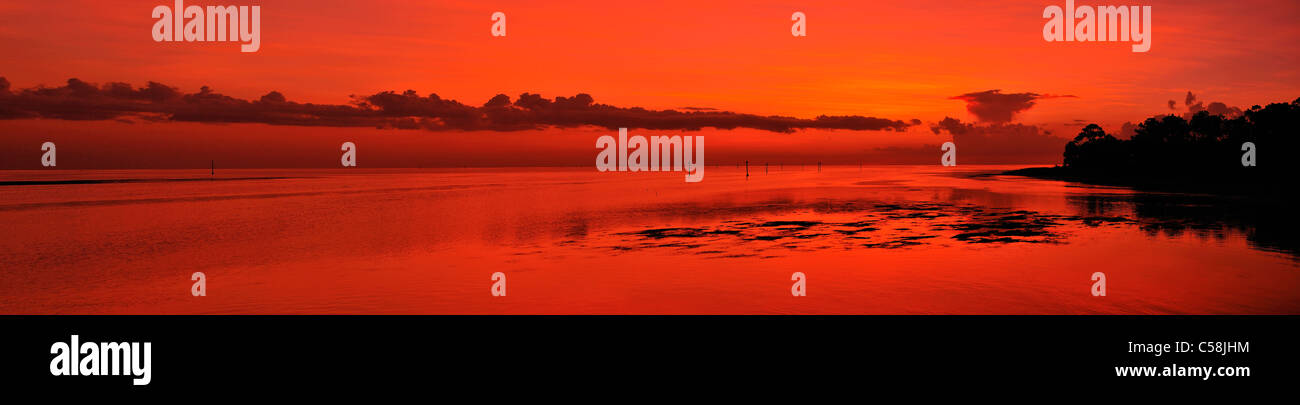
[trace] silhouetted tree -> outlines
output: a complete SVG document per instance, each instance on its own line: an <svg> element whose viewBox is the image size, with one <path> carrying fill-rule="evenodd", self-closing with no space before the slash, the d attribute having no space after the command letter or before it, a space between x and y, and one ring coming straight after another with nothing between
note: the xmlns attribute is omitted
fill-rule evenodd
<svg viewBox="0 0 1300 405"><path fill-rule="evenodd" d="M1064 156L1065 165L1076 168L1099 170L1115 169L1119 165L1123 165L1127 160L1127 152L1122 141L1107 133L1097 124L1089 124L1072 141L1066 145Z"/></svg>
<svg viewBox="0 0 1300 405"><path fill-rule="evenodd" d="M1236 116L1213 115L1206 111L1199 111L1188 119L1172 115L1150 118L1138 125L1131 139L1117 139L1095 124L1088 125L1064 148L1064 166L1074 174L1108 177L1124 176L1148 179L1171 179L1228 183L1243 182L1262 185L1278 190L1290 180L1285 156L1295 151L1300 133L1300 97L1289 103L1276 103L1263 107L1256 105ZM1255 144L1256 167L1242 167L1242 148L1245 141Z"/></svg>

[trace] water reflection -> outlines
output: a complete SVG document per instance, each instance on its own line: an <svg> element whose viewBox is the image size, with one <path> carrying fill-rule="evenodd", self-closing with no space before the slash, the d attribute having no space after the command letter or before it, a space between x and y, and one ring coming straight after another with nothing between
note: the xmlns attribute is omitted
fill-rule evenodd
<svg viewBox="0 0 1300 405"><path fill-rule="evenodd" d="M1126 213L1136 218L1136 225L1149 237L1179 238L1189 233L1199 238L1223 241L1233 233L1242 235L1252 248L1266 251L1284 253L1294 260L1300 260L1300 239L1295 232L1298 218L1292 209L1275 202L1252 201L1248 198L1204 195L1149 193L1135 193L1126 195L1109 194L1097 195L1071 195L1066 198L1073 207L1090 215L1111 215L1117 213Z"/></svg>
<svg viewBox="0 0 1300 405"><path fill-rule="evenodd" d="M1300 260L1300 240L1292 231L1297 223L1296 215L1279 205L1221 196L1133 192L1065 192L1052 198L1064 201L1064 211L1029 194L960 187L908 187L902 198L861 198L862 194L879 197L880 190L850 192L828 189L819 190L819 198L807 200L794 197L793 190L771 191L776 197L746 203L743 199L721 199L710 204L697 203L669 212L641 212L639 217L692 224L688 226L645 226L608 232L608 238L593 238L589 245L620 251L659 248L670 248L719 257L778 257L794 252L833 249L894 249L933 246L1071 243L1071 235L1081 228L1135 228L1148 238L1180 238L1188 234L1204 240L1224 241L1235 235L1244 238L1252 249L1286 254L1293 260ZM898 189L898 184L854 184Z"/></svg>

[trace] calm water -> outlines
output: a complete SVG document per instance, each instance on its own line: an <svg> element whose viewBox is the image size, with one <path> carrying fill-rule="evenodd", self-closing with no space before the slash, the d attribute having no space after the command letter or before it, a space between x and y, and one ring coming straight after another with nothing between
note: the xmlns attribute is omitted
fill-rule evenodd
<svg viewBox="0 0 1300 405"><path fill-rule="evenodd" d="M0 264L0 313L888 313L1198 313L1300 313L1300 265L1293 233L1243 201L1220 197L1153 193L990 175L1012 167L828 167L750 169L708 167L704 183L685 184L681 173L598 173L591 169L343 170L224 170L210 181L207 171L0 171ZM1092 297L1090 275L1099 270L1107 275L1107 297ZM191 297L192 272L207 274L208 297ZM507 297L491 297L492 272L507 274ZM791 297L792 272L807 274L807 297Z"/></svg>

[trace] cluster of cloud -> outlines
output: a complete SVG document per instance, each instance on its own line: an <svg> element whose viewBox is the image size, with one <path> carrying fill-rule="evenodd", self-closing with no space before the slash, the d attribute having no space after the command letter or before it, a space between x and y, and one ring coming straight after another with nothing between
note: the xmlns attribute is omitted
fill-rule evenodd
<svg viewBox="0 0 1300 405"><path fill-rule="evenodd" d="M396 128L400 129L517 131L554 127L594 126L612 129L622 127L655 130L683 130L748 128L786 133L802 129L829 129L903 131L922 122L918 120L904 121L864 116L819 116L813 119L745 114L705 108L686 108L679 110L653 110L637 107L619 107L597 103L587 94L549 99L536 94L524 93L514 100L500 93L480 106L468 105L433 94L421 96L411 89L401 93L388 91L362 96L352 96L352 103L345 105L302 103L290 101L281 93L273 91L256 100L245 100L220 94L205 86L196 93L184 93L173 87L152 81L138 89L126 83L114 82L100 86L70 78L64 86L13 90L6 78L0 77L0 119L43 118L74 120L135 120L219 123L259 123L275 125Z"/></svg>
<svg viewBox="0 0 1300 405"><path fill-rule="evenodd" d="M1048 163L1059 160L1064 145L1067 140L1056 136L1035 125L1004 123L980 124L963 122L955 118L947 117L930 127L934 134L949 133L959 149L959 156L965 157L965 161L972 163Z"/></svg>
<svg viewBox="0 0 1300 405"><path fill-rule="evenodd" d="M1027 92L1019 93L1003 93L998 89L967 93L949 98L966 102L967 111L975 117L976 122L963 122L957 118L947 117L929 127L934 134L948 133L958 147L963 161L970 163L1051 163L1059 160L1063 146L1067 140L1056 136L1036 125L1012 123L1018 114L1034 107L1040 100L1058 98L1077 98L1072 95L1056 95Z"/></svg>
<svg viewBox="0 0 1300 405"><path fill-rule="evenodd" d="M1229 106L1221 102L1211 102L1207 104L1202 101L1199 101L1197 96L1190 91L1188 91L1182 104L1184 108L1181 113L1181 117L1190 121L1194 115L1204 110L1211 115L1220 115L1230 119L1239 116L1244 112L1239 108ZM1113 136L1122 139L1129 139L1135 134L1138 124L1133 122L1124 122L1121 126L1118 132L1112 133ZM1177 114L1179 110L1177 101L1170 99L1166 104L1168 108ZM1149 117L1159 119L1165 116L1164 114L1158 114Z"/></svg>
<svg viewBox="0 0 1300 405"><path fill-rule="evenodd" d="M1008 123L1019 113L1032 108L1038 100L1056 98L1076 98L1072 95L1059 95L1028 93L1003 93L998 89L968 93L949 98L967 102L967 110L976 117L978 121L989 123Z"/></svg>
<svg viewBox="0 0 1300 405"><path fill-rule="evenodd" d="M1199 101L1196 96L1189 90L1184 99L1183 105L1186 109L1182 116L1186 119L1189 119L1197 113L1201 111L1206 111L1211 115L1221 115L1230 118L1238 116L1242 114L1242 109L1235 107L1231 107L1221 102L1211 102L1207 105L1203 101ZM1177 104L1175 100L1168 100L1167 104L1170 110L1177 110Z"/></svg>

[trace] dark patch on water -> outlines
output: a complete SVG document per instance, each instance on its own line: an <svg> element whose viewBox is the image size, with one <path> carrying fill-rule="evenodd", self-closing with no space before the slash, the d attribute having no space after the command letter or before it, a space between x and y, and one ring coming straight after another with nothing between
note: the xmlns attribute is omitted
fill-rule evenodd
<svg viewBox="0 0 1300 405"><path fill-rule="evenodd" d="M768 221L756 226L765 227L793 227L806 228L822 224L818 221Z"/></svg>
<svg viewBox="0 0 1300 405"><path fill-rule="evenodd" d="M763 257L780 256L782 251L815 251L829 249L898 249L929 245L976 244L1061 243L1068 227L1082 225L1093 227L1117 224L1131 224L1134 220L1120 215L1071 216L1047 214L1026 210L1012 210L931 202L917 203L842 204L838 207L820 207L811 209L824 218L840 218L842 221L755 217L750 220L725 220L710 226L654 228L631 232L617 233L619 246L637 245L641 248L670 247L696 249L695 254L723 257L753 257L753 254L725 254L738 251L769 252ZM790 215L810 214L806 210L790 210ZM672 240L691 240L688 244Z"/></svg>

